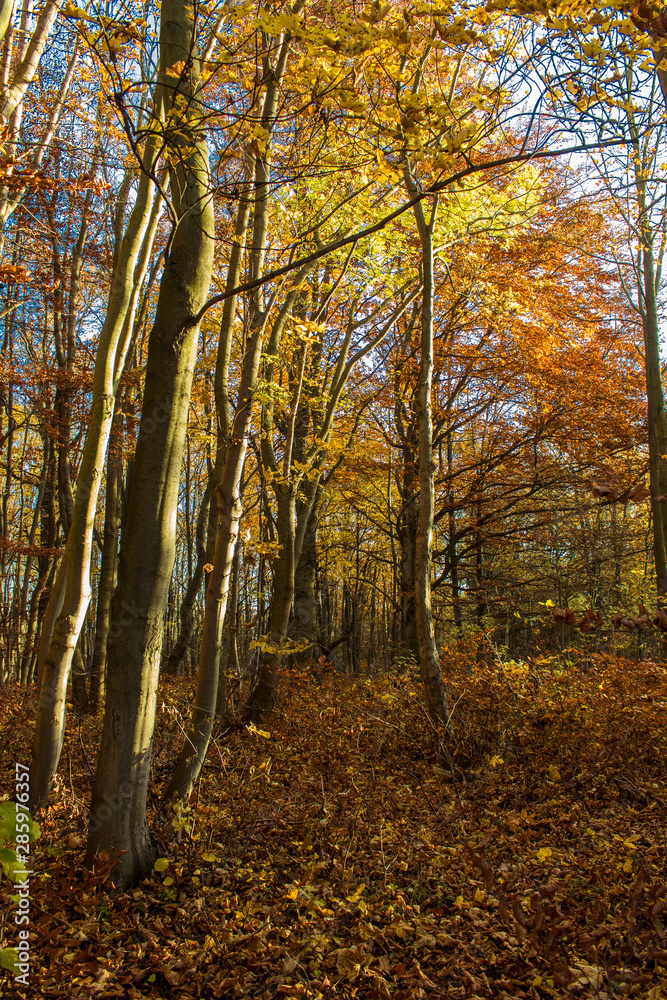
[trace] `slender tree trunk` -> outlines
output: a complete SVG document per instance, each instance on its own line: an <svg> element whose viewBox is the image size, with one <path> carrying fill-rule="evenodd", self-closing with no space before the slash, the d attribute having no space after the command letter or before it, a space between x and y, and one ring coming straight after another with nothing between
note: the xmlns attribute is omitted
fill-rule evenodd
<svg viewBox="0 0 667 1000"><path fill-rule="evenodd" d="M617 508L616 504L611 504L611 510L612 532L612 541L614 573L612 592L612 603L615 611L619 607L621 596L622 572L622 550L618 530L618 523Z"/></svg>
<svg viewBox="0 0 667 1000"><path fill-rule="evenodd" d="M279 648L287 633L294 589L295 537L295 501L292 483L275 485L278 504L277 520L278 536L282 546L273 566L274 574L273 591L268 624L268 641L276 649L269 649L262 653L261 663L256 683L251 691L246 708L246 716L250 722L258 723L270 715L274 707L278 689L282 655Z"/></svg>
<svg viewBox="0 0 667 1000"><path fill-rule="evenodd" d="M305 640L311 644L299 657L303 660L312 659L316 652L318 635L317 604L315 585L317 570L317 538L319 489L309 515L303 537L303 542L295 573L294 596L294 632L296 641Z"/></svg>
<svg viewBox="0 0 667 1000"><path fill-rule="evenodd" d="M164 794L164 800L187 799L204 762L209 743L217 705L223 628L242 509L241 484L268 313L264 308L262 291L258 290L252 297L250 305L250 337L243 362L236 414L232 423L229 384L229 367L236 298L231 295L225 302L216 368L215 391L217 423L217 450L211 481L217 504L217 530L211 571L208 578L195 701L185 743ZM252 279L260 276L264 263L269 202L270 142L263 156L246 154L246 184L254 177L254 199L250 272ZM264 74L270 81L263 101L261 122L269 137L274 126L278 95L290 44L290 35L280 40L275 66L265 59ZM247 196L240 206L227 280L229 291L237 285L241 264L241 246L250 215ZM279 314L277 325L284 326L296 296L292 290Z"/></svg>
<svg viewBox="0 0 667 1000"><path fill-rule="evenodd" d="M434 282L433 277L433 238L437 209L436 195L430 220L427 224L422 201L415 205L414 211L422 247L422 279L421 348L417 408L419 451L419 510L417 522L415 572L415 606L420 668L429 712L434 723L447 725L449 721L448 702L435 637L431 598L432 545L435 499L435 468L432 439L433 319ZM416 193L416 187L410 171L406 165L405 174L408 190L412 198Z"/></svg>
<svg viewBox="0 0 667 1000"><path fill-rule="evenodd" d="M418 490L419 486L417 464L418 437L415 415L409 402L404 401L400 374L397 370L394 387L394 422L401 444L401 467L400 490L401 507L398 518L397 531L400 547L400 612L401 642L405 650L417 659L418 653L415 601L415 570L417 525L419 506Z"/></svg>
<svg viewBox="0 0 667 1000"><path fill-rule="evenodd" d="M234 552L229 598L228 598L223 629L223 635L227 636L227 653L221 652L221 665L215 713L217 717L223 716L230 711L235 712L234 695L238 693L241 677L238 643L238 617L241 542L238 536Z"/></svg>
<svg viewBox="0 0 667 1000"><path fill-rule="evenodd" d="M667 494L667 418L662 380L659 345L659 328L655 284L655 270L649 234L644 234L645 243L642 251L644 307L643 321L648 409L649 441L649 476L652 499L652 509L653 545L658 601L662 608L667 600L667 559L665 515L665 505L655 498Z"/></svg>
<svg viewBox="0 0 667 1000"><path fill-rule="evenodd" d="M212 563L215 552L218 517L216 492L222 479L232 422L229 394L229 368L237 301L237 295L231 295L225 300L221 320L214 386L216 410L216 454L209 476L205 497L206 503L206 521L203 500L197 527L198 557L194 573L191 579L182 604L179 637L171 652L167 666L169 672L177 673L186 651L190 647L194 630L194 605L204 577L204 566ZM264 170L251 155L246 155L244 193L240 200L226 281L226 291L231 292L239 283L243 259L243 254L252 201L250 190L255 179L261 190L256 192L254 214L266 212L266 193L262 175L255 176L256 172ZM263 260L264 244L254 253L254 267ZM208 525L205 542L202 547L204 527Z"/></svg>
<svg viewBox="0 0 667 1000"><path fill-rule="evenodd" d="M104 533L98 585L95 637L93 656L90 671L90 688L88 706L90 712L95 715L103 704L105 693L106 652L110 620L110 609L116 574L120 528L120 485L122 474L122 460L119 448L111 447L109 454L106 484Z"/></svg>
<svg viewBox="0 0 667 1000"><path fill-rule="evenodd" d="M38 493L33 514L31 528L29 536L29 545L34 546L36 542L38 528L42 520L42 510L49 478L50 452L48 437L45 433L43 441L43 460ZM37 617L39 593L36 599L32 599L29 613L24 643L20 663L18 667L18 677L21 684L27 683L28 666L32 653ZM24 621L28 604L28 595L34 561L34 554L28 553L26 560L19 602L19 625ZM48 566L45 573L38 573L38 579L35 589L42 593L48 572Z"/></svg>
<svg viewBox="0 0 667 1000"><path fill-rule="evenodd" d="M448 493L448 502L449 506L448 517L448 558L450 569L452 604L454 622L458 630L462 630L462 614L460 596L456 531L456 518L454 508L454 499L451 487L453 468L453 435L451 429L447 431L447 467L450 486Z"/></svg>
<svg viewBox="0 0 667 1000"><path fill-rule="evenodd" d="M207 526L210 520L211 477L209 479L202 500L197 520L195 533L197 557L193 573L188 583L180 608L180 620L178 637L170 653L165 669L168 674L179 675L184 656L192 646L195 620L194 615L195 604L204 575L206 565L211 562L212 552L208 539Z"/></svg>
<svg viewBox="0 0 667 1000"><path fill-rule="evenodd" d="M74 707L77 713L82 714L87 710L88 703L87 682L87 672L85 660L83 653L83 638L84 634L82 630L73 658L72 681L72 698Z"/></svg>
<svg viewBox="0 0 667 1000"><path fill-rule="evenodd" d="M103 467L113 420L115 395L134 326L134 316L140 289L147 267L157 224L157 211L153 212L154 188L152 181L142 174L136 200L122 244L112 282L108 308L95 365L91 411L79 472L75 500L63 559L47 614L48 628L52 630L51 640L46 651L46 637L39 649L44 658L40 665L40 698L33 747L30 795L33 808L47 807L52 778L58 766L64 733L67 683L74 653L91 596L90 579L94 523ZM151 138L146 156L148 167L154 162L153 143Z"/></svg>
<svg viewBox="0 0 667 1000"><path fill-rule="evenodd" d="M263 340L264 321L252 338L245 357L240 386L240 404L235 415L222 478L216 492L218 523L212 568L208 576L206 598L195 700L190 724L182 750L163 796L165 800L188 798L205 759L215 716L218 688L223 626L242 509L240 486L245 459Z"/></svg>
<svg viewBox="0 0 667 1000"><path fill-rule="evenodd" d="M199 329L192 320L205 301L211 279L214 245L214 216L209 184L209 164L199 92L199 66L192 10L183 0L164 0L161 8L159 86L172 127L170 180L171 198L177 218L160 286L155 322L149 338L144 398L130 495L120 551L118 583L112 603L112 620L108 644L107 699L91 808L86 863L90 866L100 850L123 852L112 877L117 886L125 887L151 872L156 852L146 823L146 803L166 602L174 564L179 484ZM180 77L166 76L170 66L186 66Z"/></svg>
<svg viewBox="0 0 667 1000"><path fill-rule="evenodd" d="M652 501L653 552L656 575L657 599L659 608L667 607L667 506L656 498L667 494L667 416L661 370L657 292L660 280L661 260L656 264L654 253L654 234L651 223L651 207L648 203L647 190L647 176L652 172L650 164L645 163L639 129L630 103L627 109L629 131L632 144L634 177L638 214L637 225L640 243L638 265L639 276L638 305L643 327L648 410L649 450L649 476ZM632 96L634 83L630 64L626 74L628 95ZM665 74L663 70L659 74L660 84L664 86Z"/></svg>
<svg viewBox="0 0 667 1000"><path fill-rule="evenodd" d="M403 506L401 514L399 533L400 549L401 613L401 639L405 649L416 657L418 653L418 641L416 619L415 585L416 569L417 527L419 506L414 487L417 485L405 469L402 494Z"/></svg>
<svg viewBox="0 0 667 1000"><path fill-rule="evenodd" d="M474 537L475 543L475 573L476 595L476 615L478 632L477 647L477 663L481 666L485 665L487 653L487 641L484 628L488 609L484 576L484 562L483 539L481 528L481 511L479 503L477 509L477 530Z"/></svg>
<svg viewBox="0 0 667 1000"><path fill-rule="evenodd" d="M28 684L30 680L30 668L35 650L35 637L41 599L45 589L50 570L50 563L45 570L41 570L31 597L25 641L22 653L20 669L20 676L21 684Z"/></svg>

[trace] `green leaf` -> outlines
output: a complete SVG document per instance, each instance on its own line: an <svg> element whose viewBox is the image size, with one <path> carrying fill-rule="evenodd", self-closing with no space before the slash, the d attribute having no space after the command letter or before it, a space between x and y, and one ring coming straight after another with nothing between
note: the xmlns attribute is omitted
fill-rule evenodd
<svg viewBox="0 0 667 1000"><path fill-rule="evenodd" d="M27 820L29 841L33 842L39 838L41 834L39 825L31 819L26 807L13 802L0 802L0 841L9 841L16 842L17 830L17 814L19 825L24 826Z"/></svg>
<svg viewBox="0 0 667 1000"><path fill-rule="evenodd" d="M8 848L0 849L0 864L6 875L10 875L18 860L17 853L12 849Z"/></svg>
<svg viewBox="0 0 667 1000"><path fill-rule="evenodd" d="M0 949L0 967L13 971L19 963L19 957L17 951L13 948L8 948L4 949Z"/></svg>
<svg viewBox="0 0 667 1000"><path fill-rule="evenodd" d="M15 882L24 880L27 874L27 870L22 860L18 859L13 865L7 866L10 868L7 872L8 877Z"/></svg>

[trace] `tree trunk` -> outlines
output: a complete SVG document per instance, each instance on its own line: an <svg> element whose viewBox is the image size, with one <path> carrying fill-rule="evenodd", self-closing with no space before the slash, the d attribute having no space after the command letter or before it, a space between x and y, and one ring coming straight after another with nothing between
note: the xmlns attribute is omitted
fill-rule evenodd
<svg viewBox="0 0 667 1000"><path fill-rule="evenodd" d="M192 10L183 0L164 0L161 9L159 87L172 128L169 153L171 198L177 218L160 286L155 322L149 338L144 398L130 496L121 546L117 587L112 603L112 621L108 642L107 701L91 808L86 862L89 867L100 850L123 852L112 877L116 885L126 888L151 871L156 854L146 821L146 797L149 776L165 608L174 563L179 484L199 330L192 320L205 301L210 283L214 248L214 217L209 185L209 163L199 93L199 66ZM180 77L166 76L169 68L184 61L188 62Z"/></svg>
<svg viewBox="0 0 667 1000"><path fill-rule="evenodd" d="M405 488L402 492L403 506L400 519L399 536L400 548L401 632L401 643L409 653L418 656L418 641L416 619L415 589L418 507L418 499L414 492Z"/></svg>
<svg viewBox="0 0 667 1000"><path fill-rule="evenodd" d="M648 234L644 234L644 246L642 251L644 310L642 318L644 335L649 435L649 477L652 500L653 547L658 601L662 608L667 600L667 560L665 514L664 505L656 498L667 493L667 418L662 380L659 345L659 327L655 285L655 270L651 245Z"/></svg>
<svg viewBox="0 0 667 1000"><path fill-rule="evenodd" d="M191 648L194 632L194 607L204 575L205 567L213 556L209 544L207 528L210 518L211 479L209 479L202 500L195 531L197 558L194 570L190 579L180 607L180 621L178 637L168 657L165 671L176 676L180 673L181 665L187 651Z"/></svg>
<svg viewBox="0 0 667 1000"><path fill-rule="evenodd" d="M229 712L233 713L235 709L233 698L239 691L241 676L238 645L238 612L241 545L238 536L234 553L229 597L227 603L223 633L227 638L227 650L226 657L223 650L221 654L221 666L215 712L217 717L225 716Z"/></svg>
<svg viewBox="0 0 667 1000"><path fill-rule="evenodd" d="M98 587L95 638L93 655L90 671L90 688L88 706L90 712L95 715L103 705L105 694L105 676L107 643L110 620L110 610L116 574L120 528L120 485L122 474L122 460L118 449L110 449L107 468L104 533Z"/></svg>
<svg viewBox="0 0 667 1000"><path fill-rule="evenodd" d="M294 629L295 639L308 641L311 646L300 655L301 660L312 659L317 653L318 628L317 613L317 603L315 586L317 567L317 539L319 490L310 512L303 537L303 542L295 573L294 596Z"/></svg>
<svg viewBox="0 0 667 1000"><path fill-rule="evenodd" d="M243 363L236 412L232 423L229 386L229 369L236 296L230 296L225 300L216 368L215 389L217 424L217 450L211 481L217 504L217 530L211 570L208 577L195 700L183 748L164 794L164 800L188 799L206 756L216 712L223 628L242 509L241 484L268 313L264 308L263 292L259 288L252 296L250 304L250 337ZM271 154L269 141L263 157L248 152L246 162L246 184L253 178L254 204L250 261L250 278L260 277L265 258ZM280 42L274 66L266 56L263 75L270 81L263 101L261 123L269 137L274 127L280 86L292 37L286 34ZM241 249L249 218L249 200L247 196L240 204L226 287L230 291L238 282L242 258ZM275 325L282 330L298 293L290 290ZM300 272L295 285L300 283Z"/></svg>
<svg viewBox="0 0 667 1000"><path fill-rule="evenodd" d="M647 176L652 173L652 165L645 160L638 128L630 103L627 110L629 130L632 142L634 177L638 212L637 225L640 245L637 271L639 280L638 305L643 327L648 410L649 450L649 477L652 500L653 551L656 576L657 600L659 608L667 607L667 505L660 502L657 498L667 493L667 417L662 379L659 339L659 319L656 286L659 282L660 267L656 268L654 253L654 234L651 223L651 207L647 202ZM628 95L633 93L633 80L629 66L627 72ZM662 86L665 78L661 71L660 81Z"/></svg>
<svg viewBox="0 0 667 1000"><path fill-rule="evenodd" d="M435 725L449 725L449 716L447 698L435 637L431 599L432 541L434 521L435 491L435 468L432 439L433 319L434 284L433 279L433 238L437 209L436 195L430 220L427 224L422 201L413 207L422 248L421 349L417 407L419 454L419 509L417 523L415 569L415 604L420 670L425 690L429 713ZM405 176L410 197L415 197L417 190L409 169L406 165Z"/></svg>
<svg viewBox="0 0 667 1000"><path fill-rule="evenodd" d="M408 653L418 659L418 645L415 603L415 570L417 525L419 508L418 490L419 486L417 464L418 437L415 416L411 406L403 400L403 393L398 371L394 387L394 422L401 444L401 467L400 490L401 507L398 518L397 531L400 547L400 610L401 644Z"/></svg>
<svg viewBox="0 0 667 1000"><path fill-rule="evenodd" d="M249 696L246 711L246 718L253 723L260 722L269 716L274 708L278 688L282 656L280 647L287 633L294 589L295 535L295 501L292 484L275 484L278 507L277 517L278 537L281 543L281 549L273 565L274 572L273 591L268 626L268 641L271 648L263 651L257 680Z"/></svg>
<svg viewBox="0 0 667 1000"><path fill-rule="evenodd" d="M195 700L190 725L185 737L184 745L163 796L164 800L187 799L199 774L207 752L215 716L218 688L223 626L242 509L240 486L245 459L263 340L264 322L251 340L244 362L239 393L240 404L235 415L222 478L216 492L218 523L212 568L208 577Z"/></svg>
<svg viewBox="0 0 667 1000"><path fill-rule="evenodd" d="M462 628L462 615L459 584L456 527L456 518L454 508L454 499L451 487L453 468L453 434L450 428L447 433L447 470L450 487L448 494L449 509L448 514L448 558L450 570L452 608L454 622L459 632Z"/></svg>
<svg viewBox="0 0 667 1000"><path fill-rule="evenodd" d="M113 277L107 313L95 365L91 411L79 472L73 510L64 556L48 608L40 651L44 658L40 663L40 697L33 746L30 786L31 806L37 809L46 808L53 776L58 766L64 733L67 683L74 653L91 596L90 579L94 523L102 473L113 419L115 395L134 324L134 314L157 223L157 212L151 218L154 196L153 182L143 174ZM152 138L146 158L151 169L154 159ZM52 636L47 650L48 631L52 628Z"/></svg>
<svg viewBox="0 0 667 1000"><path fill-rule="evenodd" d="M87 678L87 671L82 649L82 644L83 630L80 635L80 640L74 652L73 658L72 681L72 698L74 709L80 716L87 710L88 698L86 682Z"/></svg>
<svg viewBox="0 0 667 1000"><path fill-rule="evenodd" d="M201 509L197 527L198 558L194 573L181 606L181 625L178 639L170 655L167 667L168 672L177 673L184 655L192 640L194 628L194 603L204 577L204 566L213 562L215 551L218 519L217 504L217 490L221 482L225 465L226 451L230 438L232 421L229 397L229 367L237 302L237 295L229 295L224 304L220 327L214 386L216 413L216 455L210 472L205 495L207 516L204 522L204 500ZM267 211L265 186L260 176L254 177L261 164L248 154L246 158L244 185L244 195L240 200L226 281L226 291L230 292L239 284L247 229L250 217L251 199L250 189L254 178L261 188L255 199L255 217L259 222L259 214ZM254 251L253 269L256 277L264 255L264 246L262 242ZM206 524L207 528L204 543L203 534Z"/></svg>

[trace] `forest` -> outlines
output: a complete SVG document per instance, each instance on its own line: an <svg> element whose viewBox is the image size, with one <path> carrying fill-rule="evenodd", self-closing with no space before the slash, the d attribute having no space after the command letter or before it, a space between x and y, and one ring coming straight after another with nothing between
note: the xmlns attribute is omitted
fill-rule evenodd
<svg viewBox="0 0 667 1000"><path fill-rule="evenodd" d="M0 996L35 997L361 998L667 998L667 419L663 383L667 175L667 6L658 0L84 0L0 0L0 900Z"/></svg>

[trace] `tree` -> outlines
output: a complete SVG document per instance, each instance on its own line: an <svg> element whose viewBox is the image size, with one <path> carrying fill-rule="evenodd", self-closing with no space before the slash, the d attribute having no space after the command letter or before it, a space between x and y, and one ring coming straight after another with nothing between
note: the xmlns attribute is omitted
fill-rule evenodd
<svg viewBox="0 0 667 1000"><path fill-rule="evenodd" d="M114 873L116 884L127 885L151 870L155 854L145 820L146 797L165 604L174 561L176 508L190 394L198 337L196 315L208 292L214 253L214 218L209 182L208 150L202 118L201 85L196 20L184 0L168 0L162 6L160 24L160 61L156 91L154 129L164 136L169 165L171 203L175 218L158 297L155 321L149 338L144 395L133 477L119 559L118 584L112 603L112 623L123 623L123 629L111 630L108 651L108 689L100 751L91 806L87 855L88 865L101 850L126 851ZM145 551L145 559L136 560L138 549Z"/></svg>
<svg viewBox="0 0 667 1000"><path fill-rule="evenodd" d="M108 442L113 422L115 396L134 332L134 319L140 292L148 266L159 215L152 174L159 140L154 137L148 142L137 194L119 250L113 276L105 322L97 352L90 419L80 466L76 493L68 526L66 550L49 600L40 641L39 687L40 701L34 741L31 775L31 805L38 808L46 808L52 777L58 766L64 729L67 684L74 654L90 598L90 573L95 515Z"/></svg>

